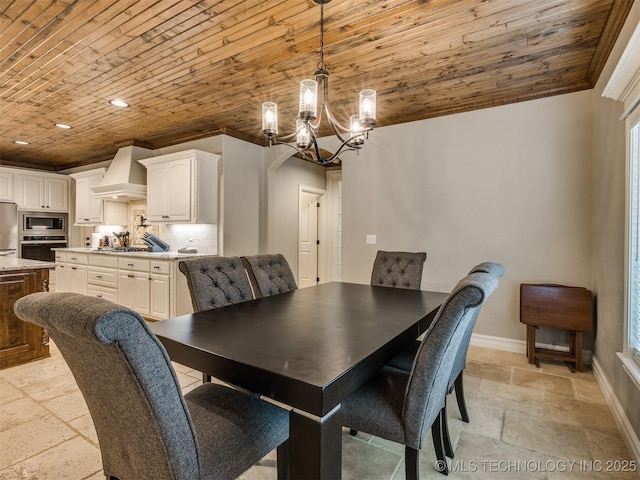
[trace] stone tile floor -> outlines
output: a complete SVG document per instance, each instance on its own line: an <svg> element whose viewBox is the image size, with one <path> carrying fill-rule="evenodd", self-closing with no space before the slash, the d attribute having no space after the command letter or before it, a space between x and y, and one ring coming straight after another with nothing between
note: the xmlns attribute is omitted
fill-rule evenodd
<svg viewBox="0 0 640 480"><path fill-rule="evenodd" d="M448 478L457 479L571 479L638 478L638 473L619 471L632 460L591 371L572 374L564 364L544 363L539 369L527 363L526 356L471 346L465 373L465 390L471 421L467 424L461 421L454 395L449 397L449 425L456 452ZM0 480L81 479L103 479L98 442L88 410L71 374L57 349L52 345L52 357L24 365L0 370ZM404 478L403 447L363 433L351 438L345 430L343 437L343 480L399 480ZM242 476L243 480L276 479L274 451ZM434 469L435 457L429 434L420 455L421 479L445 479ZM200 373L174 363L183 391L195 388L201 381Z"/></svg>

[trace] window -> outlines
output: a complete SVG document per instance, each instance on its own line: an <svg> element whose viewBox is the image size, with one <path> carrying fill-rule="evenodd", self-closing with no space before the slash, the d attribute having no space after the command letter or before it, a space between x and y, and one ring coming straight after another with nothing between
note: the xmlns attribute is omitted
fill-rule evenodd
<svg viewBox="0 0 640 480"><path fill-rule="evenodd" d="M632 126L629 133L630 187L629 192L629 237L630 242L629 255L628 310L627 314L628 322L627 328L628 342L628 352L627 357L633 359L640 369L640 121L636 121Z"/></svg>
<svg viewBox="0 0 640 480"><path fill-rule="evenodd" d="M623 352L618 353L625 370L640 390L640 106L640 42L640 24L637 24L601 95L624 103L624 112L621 119L627 127L628 150L627 191L626 260L626 333Z"/></svg>

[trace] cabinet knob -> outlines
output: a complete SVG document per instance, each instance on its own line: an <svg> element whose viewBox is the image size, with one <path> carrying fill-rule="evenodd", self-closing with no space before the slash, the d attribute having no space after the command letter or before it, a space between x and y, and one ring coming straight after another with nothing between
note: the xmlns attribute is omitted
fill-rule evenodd
<svg viewBox="0 0 640 480"><path fill-rule="evenodd" d="M160 267L158 266L153 266L154 269L160 269Z"/></svg>
<svg viewBox="0 0 640 480"><path fill-rule="evenodd" d="M128 274L127 277L130 278L135 278L135 276L131 274Z"/></svg>
<svg viewBox="0 0 640 480"><path fill-rule="evenodd" d="M100 294L96 294L96 297L101 298L102 298L102 295Z"/></svg>
<svg viewBox="0 0 640 480"><path fill-rule="evenodd" d="M167 218L165 219L171 218L167 215L162 215L162 218Z"/></svg>
<svg viewBox="0 0 640 480"><path fill-rule="evenodd" d="M76 270L78 268L75 267L71 267L72 270Z"/></svg>
<svg viewBox="0 0 640 480"><path fill-rule="evenodd" d="M97 278L102 279L103 278L102 275L96 275Z"/></svg>
<svg viewBox="0 0 640 480"><path fill-rule="evenodd" d="M128 263L127 266L132 267L135 265L131 263Z"/></svg>

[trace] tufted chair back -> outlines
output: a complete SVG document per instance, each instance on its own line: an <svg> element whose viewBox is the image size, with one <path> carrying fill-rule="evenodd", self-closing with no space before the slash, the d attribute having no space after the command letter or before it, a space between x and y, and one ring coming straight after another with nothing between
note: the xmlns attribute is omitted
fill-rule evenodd
<svg viewBox="0 0 640 480"><path fill-rule="evenodd" d="M194 310L198 312L240 303L254 299L247 273L240 258L236 257L206 256L190 258L179 262L179 268L186 276Z"/></svg>
<svg viewBox="0 0 640 480"><path fill-rule="evenodd" d="M426 259L426 252L396 252L378 251L374 263L371 278L371 286L379 286L419 290L421 285L423 266Z"/></svg>
<svg viewBox="0 0 640 480"><path fill-rule="evenodd" d="M73 374L90 412L100 445L104 473L107 479L124 480L156 479L193 480L220 478L236 478L271 451L278 446L278 459L286 459L286 452L279 447L288 439L288 411L223 385L209 383L195 388L183 397L177 376L165 349L138 313L104 299L67 292L58 293L40 292L23 297L16 302L14 308L18 318L45 328L58 347Z"/></svg>
<svg viewBox="0 0 640 480"><path fill-rule="evenodd" d="M285 257L281 254L261 254L252 256L241 257L243 263L247 271L254 290L255 297L259 298L281 293L288 292L297 289L297 285L291 269Z"/></svg>

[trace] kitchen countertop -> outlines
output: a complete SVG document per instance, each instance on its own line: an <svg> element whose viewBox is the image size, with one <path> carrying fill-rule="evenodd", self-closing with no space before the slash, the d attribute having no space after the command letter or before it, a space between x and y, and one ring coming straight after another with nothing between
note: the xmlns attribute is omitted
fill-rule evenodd
<svg viewBox="0 0 640 480"><path fill-rule="evenodd" d="M112 250L102 250L84 247L78 248L55 248L51 250L64 252L83 253L92 254L111 255L157 259L180 259L201 256L209 256L213 254L205 253L178 253L177 251L157 252L131 252Z"/></svg>
<svg viewBox="0 0 640 480"><path fill-rule="evenodd" d="M55 268L55 263L50 262L46 262L28 259L18 258L8 258L2 256L0 259L0 270L21 270L44 269L51 269Z"/></svg>

